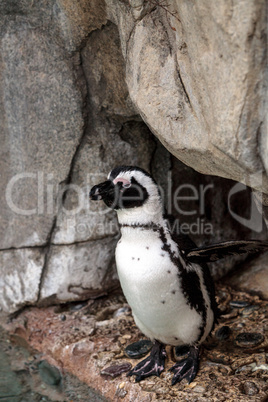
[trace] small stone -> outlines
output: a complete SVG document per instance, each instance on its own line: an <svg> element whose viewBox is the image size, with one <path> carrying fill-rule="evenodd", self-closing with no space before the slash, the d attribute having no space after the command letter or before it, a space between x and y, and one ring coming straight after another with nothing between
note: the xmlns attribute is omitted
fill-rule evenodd
<svg viewBox="0 0 268 402"><path fill-rule="evenodd" d="M240 347L252 347L256 346L260 344L264 341L264 336L260 333L245 333L247 332L238 334L235 340L236 345Z"/></svg>
<svg viewBox="0 0 268 402"><path fill-rule="evenodd" d="M230 320L236 318L238 315L238 310L233 310L233 311L226 313L222 313L221 318L222 316L222 319L226 320Z"/></svg>
<svg viewBox="0 0 268 402"><path fill-rule="evenodd" d="M146 355L151 349L153 344L152 343L150 340L140 340L142 341L138 341L129 345L125 348L125 354L129 357L135 359L136 359L140 358Z"/></svg>
<svg viewBox="0 0 268 402"><path fill-rule="evenodd" d="M120 308L114 312L113 317L115 318L119 316L123 315L129 312L130 311L129 307L124 307Z"/></svg>
<svg viewBox="0 0 268 402"><path fill-rule="evenodd" d="M259 393L259 390L255 383L251 381L245 381L242 385L242 392L247 395L251 396L255 395Z"/></svg>
<svg viewBox="0 0 268 402"><path fill-rule="evenodd" d="M114 353L102 352L98 354L97 361L97 366L102 369L112 360L115 355ZM92 357L94 358L94 354Z"/></svg>
<svg viewBox="0 0 268 402"><path fill-rule="evenodd" d="M61 321L65 321L66 319L66 315L62 314L60 316Z"/></svg>
<svg viewBox="0 0 268 402"><path fill-rule="evenodd" d="M103 375L107 375L113 378L117 377L122 374L122 373L127 372L132 368L132 365L130 363L126 362L124 363L119 364L115 365L112 365L102 370L101 373Z"/></svg>
<svg viewBox="0 0 268 402"><path fill-rule="evenodd" d="M121 337L128 340L131 339L131 335L127 334L126 334Z"/></svg>
<svg viewBox="0 0 268 402"><path fill-rule="evenodd" d="M72 350L72 354L75 356L85 356L93 352L94 351L95 343L86 339L78 342L73 346Z"/></svg>
<svg viewBox="0 0 268 402"><path fill-rule="evenodd" d="M218 339L222 341L223 340L227 340L230 336L232 331L231 330L229 326L224 326L220 327L217 331L216 330L215 337Z"/></svg>
<svg viewBox="0 0 268 402"><path fill-rule="evenodd" d="M198 385L194 387L193 390L193 391L201 394L205 393L206 390L205 387L201 386L202 385Z"/></svg>
<svg viewBox="0 0 268 402"><path fill-rule="evenodd" d="M122 383L118 386L115 394L116 400L123 399L124 399L127 394L127 392L128 391L124 390L124 387L120 387L121 385L121 384L125 384L126 383Z"/></svg>
<svg viewBox="0 0 268 402"><path fill-rule="evenodd" d="M248 316L250 315L255 311L259 309L259 306L253 305L248 307L247 307L243 309L241 313L243 317L244 316Z"/></svg>
<svg viewBox="0 0 268 402"><path fill-rule="evenodd" d="M123 382L119 384L119 387L120 389L124 388L125 384L125 382Z"/></svg>
<svg viewBox="0 0 268 402"><path fill-rule="evenodd" d="M41 378L46 384L51 385L59 385L61 381L61 374L57 367L50 365L46 360L42 360L38 365L39 374Z"/></svg>
<svg viewBox="0 0 268 402"><path fill-rule="evenodd" d="M255 366L252 370L253 372L259 370L263 370L268 371L268 364L262 364L258 366L256 364Z"/></svg>
<svg viewBox="0 0 268 402"><path fill-rule="evenodd" d="M87 302L83 302L83 303L76 304L72 304L69 309L71 311L78 311L87 305Z"/></svg>
<svg viewBox="0 0 268 402"><path fill-rule="evenodd" d="M251 363L253 364L246 365L239 367L235 370L235 374L237 374L241 373L247 375L251 373L251 372L254 371L255 366L256 367L256 363Z"/></svg>
<svg viewBox="0 0 268 402"><path fill-rule="evenodd" d="M229 303L231 307L238 308L243 308L249 306L249 303L245 301L237 300L232 300L234 301L230 301L230 303Z"/></svg>
<svg viewBox="0 0 268 402"><path fill-rule="evenodd" d="M192 388L191 389L197 386L197 382L191 382L188 386L188 388Z"/></svg>

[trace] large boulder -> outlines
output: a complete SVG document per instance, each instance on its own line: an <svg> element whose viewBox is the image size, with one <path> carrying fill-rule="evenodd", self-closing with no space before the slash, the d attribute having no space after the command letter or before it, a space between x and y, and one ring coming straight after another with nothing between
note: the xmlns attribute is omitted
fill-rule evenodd
<svg viewBox="0 0 268 402"><path fill-rule="evenodd" d="M216 175L244 183L264 193L268 194L268 153L267 112L265 106L265 81L267 77L266 60L266 42L267 32L265 0L255 1L250 0L229 2L222 0L215 2L208 0L195 1L173 0L166 3L160 2L137 0L126 2L114 0L106 0L108 17L117 24L120 33L121 43L126 65L126 79L131 98L144 120L159 139L178 159L202 173Z"/></svg>

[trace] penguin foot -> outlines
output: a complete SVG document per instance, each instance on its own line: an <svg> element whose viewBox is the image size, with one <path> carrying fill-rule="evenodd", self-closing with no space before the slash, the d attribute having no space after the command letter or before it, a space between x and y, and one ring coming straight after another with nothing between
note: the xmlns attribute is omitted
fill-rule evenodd
<svg viewBox="0 0 268 402"><path fill-rule="evenodd" d="M128 376L135 375L136 377L135 381L138 382L150 376L154 375L159 376L164 369L165 359L167 355L164 345L157 341L155 341L150 354L147 358L138 363L127 375Z"/></svg>
<svg viewBox="0 0 268 402"><path fill-rule="evenodd" d="M186 379L188 380L188 383L192 382L196 375L198 370L199 364L199 347L193 346L190 347L188 358L184 359L176 363L169 371L172 371L174 374L172 381L172 385L174 385L178 382L185 378Z"/></svg>

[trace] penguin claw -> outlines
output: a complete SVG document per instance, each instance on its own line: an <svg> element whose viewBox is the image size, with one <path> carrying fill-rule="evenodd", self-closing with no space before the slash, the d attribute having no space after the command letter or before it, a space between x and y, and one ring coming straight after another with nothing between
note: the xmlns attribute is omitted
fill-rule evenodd
<svg viewBox="0 0 268 402"><path fill-rule="evenodd" d="M153 375L160 376L160 375L164 369L165 360L166 356L166 352L164 346L158 342L156 342L152 349L151 353L148 357L137 364L127 375L128 376L136 375L135 381L138 382L148 377Z"/></svg>
<svg viewBox="0 0 268 402"><path fill-rule="evenodd" d="M169 371L173 372L174 374L172 381L172 385L174 385L178 382L185 378L190 384L193 381L196 376L198 370L199 364L199 348L192 346L194 347L190 347L190 349L189 356L181 361L176 363Z"/></svg>

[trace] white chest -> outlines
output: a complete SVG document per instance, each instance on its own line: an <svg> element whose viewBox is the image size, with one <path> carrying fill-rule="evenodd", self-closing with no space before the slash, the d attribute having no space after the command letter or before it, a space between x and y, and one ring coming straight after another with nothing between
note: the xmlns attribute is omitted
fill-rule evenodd
<svg viewBox="0 0 268 402"><path fill-rule="evenodd" d="M172 288L172 284L177 278L177 269L171 262L168 253L162 250L162 244L160 240L157 236L147 236L141 235L135 239L129 238L126 241L123 237L119 242L116 249L116 260L120 281L126 296L132 303L132 308L136 305L139 298L146 297L147 301L152 298L154 302L156 292L164 298L168 289Z"/></svg>
<svg viewBox="0 0 268 402"><path fill-rule="evenodd" d="M174 344L185 343L184 337L188 341L193 329L189 321L196 327L195 332L200 324L200 318L198 314L189 307L181 289L180 279L178 273L178 268L172 263L168 252L162 249L163 244L160 239L157 233L140 232L132 236L122 237L117 246L116 251L116 260L119 277L123 291L132 310L136 323L146 336L157 339L165 343Z"/></svg>

